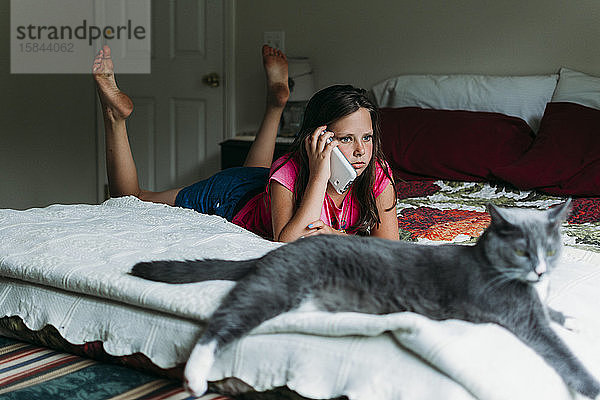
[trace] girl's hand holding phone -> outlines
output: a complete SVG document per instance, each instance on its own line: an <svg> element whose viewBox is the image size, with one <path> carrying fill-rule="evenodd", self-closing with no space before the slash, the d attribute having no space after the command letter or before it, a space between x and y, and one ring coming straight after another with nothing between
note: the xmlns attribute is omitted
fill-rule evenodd
<svg viewBox="0 0 600 400"><path fill-rule="evenodd" d="M338 148L338 143L334 138L334 133L326 130L326 125L316 129L311 136L307 137L305 145L309 159L309 166L311 178L315 179L319 182L322 182L325 175L334 189L341 194L345 193L357 176L357 172ZM329 163L325 162L329 159Z"/></svg>
<svg viewBox="0 0 600 400"><path fill-rule="evenodd" d="M327 144L327 139L333 138L334 133L326 130L326 126L319 126L311 135L306 138L305 145L308 157L310 174L315 179L327 181L330 176L330 165L331 153L334 147L338 145L337 141L334 140Z"/></svg>

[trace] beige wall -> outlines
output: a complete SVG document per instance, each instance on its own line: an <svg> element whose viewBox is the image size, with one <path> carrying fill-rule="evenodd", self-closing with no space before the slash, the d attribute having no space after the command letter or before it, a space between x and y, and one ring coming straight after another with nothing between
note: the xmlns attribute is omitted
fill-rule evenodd
<svg viewBox="0 0 600 400"><path fill-rule="evenodd" d="M9 1L0 1L0 208L12 208L21 209L57 203L94 203L96 199L96 150L94 89L91 77L82 75L10 75Z"/></svg>
<svg viewBox="0 0 600 400"><path fill-rule="evenodd" d="M257 127L263 110L264 86L259 51L263 38L263 31L284 30L286 51L290 56L310 56L315 68L317 88L336 83L350 83L366 88L389 77L406 73L440 73L529 74L552 73L565 66L600 76L600 0L397 0L337 0L238 0L237 5L236 81L237 89L237 131L251 130Z"/></svg>
<svg viewBox="0 0 600 400"><path fill-rule="evenodd" d="M345 82L368 88L386 78L404 73L451 73L530 74L555 72L563 65L600 76L600 0L594 0L342 0L236 0L236 120L238 131L251 130L258 126L264 107L265 90L260 51L264 30L284 30L286 34L286 50L291 56L309 56L313 61L318 87ZM86 75L10 75L9 40L9 0L0 2L0 208L25 208L56 203L96 203L96 177L95 94L91 77Z"/></svg>

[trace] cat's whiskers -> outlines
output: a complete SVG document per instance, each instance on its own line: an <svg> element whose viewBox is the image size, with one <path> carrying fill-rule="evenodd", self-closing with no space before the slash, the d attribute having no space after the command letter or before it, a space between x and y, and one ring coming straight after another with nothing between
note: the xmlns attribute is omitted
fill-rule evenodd
<svg viewBox="0 0 600 400"><path fill-rule="evenodd" d="M491 279L483 285L481 289L481 293L487 295L493 294L494 292L498 291L509 283L520 278L517 272L510 269L504 269L499 271L499 274L495 277Z"/></svg>
<svg viewBox="0 0 600 400"><path fill-rule="evenodd" d="M498 291L507 284L510 280L503 276L499 276L491 280L481 287L480 291L482 295L490 295L494 294L494 292Z"/></svg>

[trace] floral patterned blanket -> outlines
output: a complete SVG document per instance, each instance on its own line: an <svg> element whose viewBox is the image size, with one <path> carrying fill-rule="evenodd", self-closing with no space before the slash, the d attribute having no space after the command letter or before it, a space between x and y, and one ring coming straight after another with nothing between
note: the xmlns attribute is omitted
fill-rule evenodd
<svg viewBox="0 0 600 400"><path fill-rule="evenodd" d="M397 180L398 203L397 208L400 236L402 240L425 242L433 242L446 241L458 243L469 243L474 241L490 223L490 217L486 210L486 204L490 202L500 206L511 207L525 207L545 209L564 202L565 198L549 195L534 191L522 191L503 185L479 182L429 181L405 181ZM563 234L565 245L600 252L600 198L574 198L572 205L572 212L563 226Z"/></svg>

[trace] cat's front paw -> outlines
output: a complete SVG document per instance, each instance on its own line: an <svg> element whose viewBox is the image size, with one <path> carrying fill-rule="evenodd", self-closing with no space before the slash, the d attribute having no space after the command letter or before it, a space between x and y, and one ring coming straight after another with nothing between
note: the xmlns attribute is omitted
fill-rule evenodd
<svg viewBox="0 0 600 400"><path fill-rule="evenodd" d="M197 344L192 351L185 367L184 374L185 381L184 385L187 391L197 397L203 395L207 390L207 378L214 361L214 355L216 347L216 341L205 344Z"/></svg>
<svg viewBox="0 0 600 400"><path fill-rule="evenodd" d="M184 383L184 387L186 391L195 397L199 397L205 394L207 390L207 382L205 379L196 377L191 377L191 379L186 377Z"/></svg>

